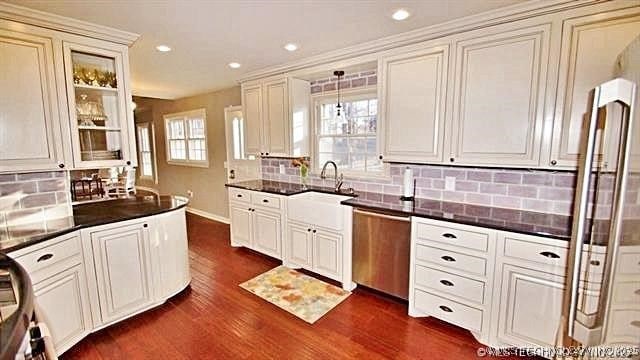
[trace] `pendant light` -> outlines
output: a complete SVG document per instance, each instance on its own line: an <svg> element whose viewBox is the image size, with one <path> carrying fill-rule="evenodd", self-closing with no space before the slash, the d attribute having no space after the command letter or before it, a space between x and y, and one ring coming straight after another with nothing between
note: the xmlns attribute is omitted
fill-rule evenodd
<svg viewBox="0 0 640 360"><path fill-rule="evenodd" d="M341 112L342 106L340 102L340 81L342 77L346 73L343 71L338 70L333 72L334 76L337 76L338 80L337 81L337 107L336 105L337 113L338 118L341 114Z"/></svg>

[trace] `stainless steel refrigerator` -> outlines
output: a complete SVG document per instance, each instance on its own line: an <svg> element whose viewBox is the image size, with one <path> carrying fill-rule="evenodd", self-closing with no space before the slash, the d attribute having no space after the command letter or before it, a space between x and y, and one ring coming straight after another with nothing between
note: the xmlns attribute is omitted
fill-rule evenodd
<svg viewBox="0 0 640 360"><path fill-rule="evenodd" d="M637 350L640 343L640 115L638 111L638 92L637 87L640 82L640 38L636 38L618 58L616 64L612 64L612 79L595 88L590 94L590 105L586 112L573 216L573 226L566 294L564 304L564 345L586 347L595 350L586 357L638 357ZM611 154L608 164L601 153ZM616 354L613 349L620 349Z"/></svg>

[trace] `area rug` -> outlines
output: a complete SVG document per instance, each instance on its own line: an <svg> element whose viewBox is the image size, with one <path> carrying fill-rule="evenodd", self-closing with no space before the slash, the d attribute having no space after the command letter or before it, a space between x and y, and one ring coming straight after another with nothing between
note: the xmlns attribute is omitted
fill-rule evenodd
<svg viewBox="0 0 640 360"><path fill-rule="evenodd" d="M351 293L340 288L283 266L279 266L239 285L244 289L294 315L311 324L315 322L348 297Z"/></svg>

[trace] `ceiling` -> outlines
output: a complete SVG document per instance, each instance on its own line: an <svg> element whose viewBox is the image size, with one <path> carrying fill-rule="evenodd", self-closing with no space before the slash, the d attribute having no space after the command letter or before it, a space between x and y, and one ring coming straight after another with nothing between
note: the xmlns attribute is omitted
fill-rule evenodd
<svg viewBox="0 0 640 360"><path fill-rule="evenodd" d="M134 95L172 99L220 89L235 85L238 78L244 73L300 59L332 50L517 3L524 0L278 0L135 0L131 1L113 0L7 0L11 3L141 34L139 39L129 51ZM409 19L399 22L392 19L391 15L397 8L405 8L411 12ZM294 52L284 51L283 46L290 42L298 44L300 48ZM174 51L159 53L154 47L161 44L169 45ZM233 70L226 65L231 62L239 62L243 67Z"/></svg>

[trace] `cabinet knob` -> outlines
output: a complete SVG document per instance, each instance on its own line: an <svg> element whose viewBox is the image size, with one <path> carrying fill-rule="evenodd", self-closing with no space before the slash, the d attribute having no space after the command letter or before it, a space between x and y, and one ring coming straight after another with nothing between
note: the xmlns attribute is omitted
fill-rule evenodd
<svg viewBox="0 0 640 360"><path fill-rule="evenodd" d="M447 280L440 280L440 282L442 285L450 287L455 285L451 282Z"/></svg>
<svg viewBox="0 0 640 360"><path fill-rule="evenodd" d="M269 203L269 201L270 200L266 199L261 200L264 202L262 203Z"/></svg>
<svg viewBox="0 0 640 360"><path fill-rule="evenodd" d="M590 260L590 265L595 266L599 266L601 264L599 260Z"/></svg>
<svg viewBox="0 0 640 360"><path fill-rule="evenodd" d="M448 160L450 160L450 162L454 162L455 160L456 159L452 157Z"/></svg>
<svg viewBox="0 0 640 360"><path fill-rule="evenodd" d="M126 165L131 165L131 161L126 161Z"/></svg>
<svg viewBox="0 0 640 360"><path fill-rule="evenodd" d="M379 155L379 160L382 160L383 159L383 155Z"/></svg>
<svg viewBox="0 0 640 360"><path fill-rule="evenodd" d="M440 309L445 312L449 312L450 313L454 311L450 308L446 306L442 305L438 307L440 308Z"/></svg>
<svg viewBox="0 0 640 360"><path fill-rule="evenodd" d="M557 161L555 160L551 160L550 164L553 166L557 165Z"/></svg>
<svg viewBox="0 0 640 360"><path fill-rule="evenodd" d="M242 194L238 194L236 195L238 198L242 198L244 196Z"/></svg>
<svg viewBox="0 0 640 360"><path fill-rule="evenodd" d="M316 232L315 228L313 231L312 229L312 233L316 233Z"/></svg>
<svg viewBox="0 0 640 360"><path fill-rule="evenodd" d="M442 236L448 239L457 239L457 236L453 234L449 233L446 233L442 234Z"/></svg>
<svg viewBox="0 0 640 360"><path fill-rule="evenodd" d="M448 262L455 262L456 260L456 259L450 256L444 255L446 256L442 256L441 259Z"/></svg>
<svg viewBox="0 0 640 360"><path fill-rule="evenodd" d="M62 163L61 163L57 166L62 169L63 168L66 166Z"/></svg>
<svg viewBox="0 0 640 360"><path fill-rule="evenodd" d="M560 256L552 252L546 251L542 251L544 252L540 252L539 254L547 258L554 259L560 258Z"/></svg>
<svg viewBox="0 0 640 360"><path fill-rule="evenodd" d="M264 154L268 156L269 154L269 152L267 152Z"/></svg>
<svg viewBox="0 0 640 360"><path fill-rule="evenodd" d="M308 228L307 231L310 232L311 232L311 228Z"/></svg>

